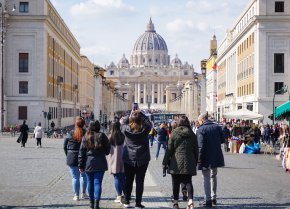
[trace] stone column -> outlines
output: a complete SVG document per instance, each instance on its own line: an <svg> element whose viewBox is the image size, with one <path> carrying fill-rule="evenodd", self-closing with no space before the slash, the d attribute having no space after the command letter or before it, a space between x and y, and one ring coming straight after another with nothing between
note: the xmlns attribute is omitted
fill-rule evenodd
<svg viewBox="0 0 290 209"><path fill-rule="evenodd" d="M161 103L162 104L164 104L164 99L163 101L164 95L164 87L162 82L161 85L160 89L161 93L160 92L161 96L161 99L160 97Z"/></svg>
<svg viewBox="0 0 290 209"><path fill-rule="evenodd" d="M185 113L187 117L189 116L188 113L188 89L186 86L185 91L184 107Z"/></svg>
<svg viewBox="0 0 290 209"><path fill-rule="evenodd" d="M146 87L146 83L144 83L143 86L143 97L144 99L143 100L144 104L147 104L147 96Z"/></svg>
<svg viewBox="0 0 290 209"><path fill-rule="evenodd" d="M140 95L141 97L141 92L140 83L138 83L137 86L137 103L140 103L140 97L141 99Z"/></svg>
<svg viewBox="0 0 290 209"><path fill-rule="evenodd" d="M204 76L202 77L201 88L201 106L200 111L201 109L201 114L204 114L206 111L206 77Z"/></svg>
<svg viewBox="0 0 290 209"><path fill-rule="evenodd" d="M111 116L110 116L112 121L114 121L114 111L115 113L114 104L114 95L112 91L110 91L110 95L111 101L110 100L111 112Z"/></svg>
<svg viewBox="0 0 290 209"><path fill-rule="evenodd" d="M188 103L189 109L189 119L190 121L194 120L193 105L194 100L193 97L193 85L191 81L189 84L189 105Z"/></svg>
<svg viewBox="0 0 290 209"><path fill-rule="evenodd" d="M99 76L95 76L94 83L94 110L95 120L99 120L101 107L101 99L102 101L101 95L102 97L101 92L101 84L102 86L100 79L101 81L101 77Z"/></svg>
<svg viewBox="0 0 290 209"><path fill-rule="evenodd" d="M152 95L151 99L152 99L151 103L154 104L155 92L154 88L155 84L153 82L152 84Z"/></svg>
<svg viewBox="0 0 290 209"><path fill-rule="evenodd" d="M170 104L170 98L171 100L170 96L171 92L170 90L170 86L166 86L166 111L171 111Z"/></svg>
<svg viewBox="0 0 290 209"><path fill-rule="evenodd" d="M161 97L160 92L161 94L161 89L160 91L161 87L160 83L158 83L157 97L157 103L160 104L161 103L160 99Z"/></svg>
<svg viewBox="0 0 290 209"><path fill-rule="evenodd" d="M193 89L194 93L194 100L193 98L194 103L193 108L194 116L194 120L197 120L199 115L198 110L198 82L195 82L194 85L194 91Z"/></svg>
<svg viewBox="0 0 290 209"><path fill-rule="evenodd" d="M185 106L186 92L184 88L182 91L182 107L181 112L186 113L185 110Z"/></svg>
<svg viewBox="0 0 290 209"><path fill-rule="evenodd" d="M138 102L138 85L136 82L134 85L134 102Z"/></svg>

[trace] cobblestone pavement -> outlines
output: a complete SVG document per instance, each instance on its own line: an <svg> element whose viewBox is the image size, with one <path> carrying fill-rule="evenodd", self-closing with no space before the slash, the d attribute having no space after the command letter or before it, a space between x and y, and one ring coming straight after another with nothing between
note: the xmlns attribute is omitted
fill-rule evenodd
<svg viewBox="0 0 290 209"><path fill-rule="evenodd" d="M36 148L36 144L35 139L29 139L26 148L21 148L20 144L16 143L16 137L0 136L0 209L34 209L39 208L88 209L88 200L83 200L76 202L72 200L73 195L69 170L65 163L65 156L62 149L63 139L43 139L43 148ZM258 208L279 209L286 208L290 208L290 174L284 172L281 166L281 162L276 160L273 156L260 154L260 155L231 154L225 153L226 168L219 169L218 178L218 206L214 207L219 209ZM171 208L172 205L170 197L172 195L171 180L170 174L162 178L162 173L161 164L164 153L161 151L159 160L154 160L154 155L156 147L152 147L152 159L146 176L143 202L146 208ZM106 172L103 183L103 191L101 203L101 208L121 209L122 205L114 203L115 193L112 176ZM193 182L195 193L195 197L194 202L197 208L202 208L197 205L203 200L203 194L202 177L199 171L197 176L193 177ZM179 208L186 208L186 203L182 202Z"/></svg>

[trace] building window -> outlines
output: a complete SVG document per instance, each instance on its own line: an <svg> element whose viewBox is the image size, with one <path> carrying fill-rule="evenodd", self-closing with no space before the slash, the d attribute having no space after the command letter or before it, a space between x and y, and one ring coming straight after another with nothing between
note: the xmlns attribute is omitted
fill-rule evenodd
<svg viewBox="0 0 290 209"><path fill-rule="evenodd" d="M140 75L143 75L143 72L141 72Z"/></svg>
<svg viewBox="0 0 290 209"><path fill-rule="evenodd" d="M274 73L284 73L284 54L282 53L278 53L274 54Z"/></svg>
<svg viewBox="0 0 290 209"><path fill-rule="evenodd" d="M114 71L110 71L110 75L114 75Z"/></svg>
<svg viewBox="0 0 290 209"><path fill-rule="evenodd" d="M28 72L28 64L29 54L27 53L19 53L19 72Z"/></svg>
<svg viewBox="0 0 290 209"><path fill-rule="evenodd" d="M156 72L153 74L158 75L158 73Z"/></svg>
<svg viewBox="0 0 290 209"><path fill-rule="evenodd" d="M278 91L281 90L283 88L284 84L284 82L275 82L275 87L274 91L278 93L275 94L283 94L283 91Z"/></svg>
<svg viewBox="0 0 290 209"><path fill-rule="evenodd" d="M284 2L282 1L276 1L275 4L275 12L284 12Z"/></svg>
<svg viewBox="0 0 290 209"><path fill-rule="evenodd" d="M27 106L19 106L18 109L18 120L27 120Z"/></svg>
<svg viewBox="0 0 290 209"><path fill-rule="evenodd" d="M184 71L184 75L188 75L188 71Z"/></svg>
<svg viewBox="0 0 290 209"><path fill-rule="evenodd" d="M253 111L253 104L252 103L248 103L247 106L247 110Z"/></svg>
<svg viewBox="0 0 290 209"><path fill-rule="evenodd" d="M28 81L19 81L19 94L28 94Z"/></svg>
<svg viewBox="0 0 290 209"><path fill-rule="evenodd" d="M29 11L29 2L20 2L19 5L19 12L22 13L28 13Z"/></svg>
<svg viewBox="0 0 290 209"><path fill-rule="evenodd" d="M158 100L157 102L157 98L154 98L154 103L157 104Z"/></svg>

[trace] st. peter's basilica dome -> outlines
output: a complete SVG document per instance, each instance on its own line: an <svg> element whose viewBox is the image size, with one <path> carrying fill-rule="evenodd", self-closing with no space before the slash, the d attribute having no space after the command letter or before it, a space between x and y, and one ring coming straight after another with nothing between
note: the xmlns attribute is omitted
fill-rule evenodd
<svg viewBox="0 0 290 209"><path fill-rule="evenodd" d="M147 26L147 30L138 38L134 46L133 51L131 58L131 62L133 66L168 66L169 64L170 58L168 55L168 51L166 43L162 37L158 34L156 32L153 24L151 18Z"/></svg>

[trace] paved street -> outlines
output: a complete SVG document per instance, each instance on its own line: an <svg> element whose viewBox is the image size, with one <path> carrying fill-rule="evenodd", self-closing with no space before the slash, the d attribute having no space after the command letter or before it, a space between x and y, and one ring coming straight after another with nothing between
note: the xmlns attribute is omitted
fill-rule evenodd
<svg viewBox="0 0 290 209"><path fill-rule="evenodd" d="M26 148L21 148L20 144L16 143L16 138L0 136L0 209L19 209L23 208L27 209L44 208L62 208L66 209L70 208L81 209L88 208L88 200L82 200L76 203L72 199L73 195L72 192L71 179L68 168L65 163L65 156L62 147L63 139L43 139L43 149L35 148L36 144L34 139L29 139ZM280 161L275 160L273 156L260 154L261 155L253 155L225 154L226 167L219 170L218 177L218 204L217 208L235 209L236 208L290 208L290 174L283 172ZM171 197L171 178L168 174L164 179L162 176L161 161L164 153L161 151L160 159L156 160L151 160L148 173L147 172L143 202L146 208L171 208L170 195ZM106 172L103 184L103 191L101 204L101 208L109 208L113 209L122 208L121 205L112 202L116 195L113 183L113 177ZM193 178L195 195L195 206L202 200L203 193L201 172L197 176ZM154 159L155 147L153 147L152 154L152 159ZM181 208L185 208L185 203L181 203Z"/></svg>

